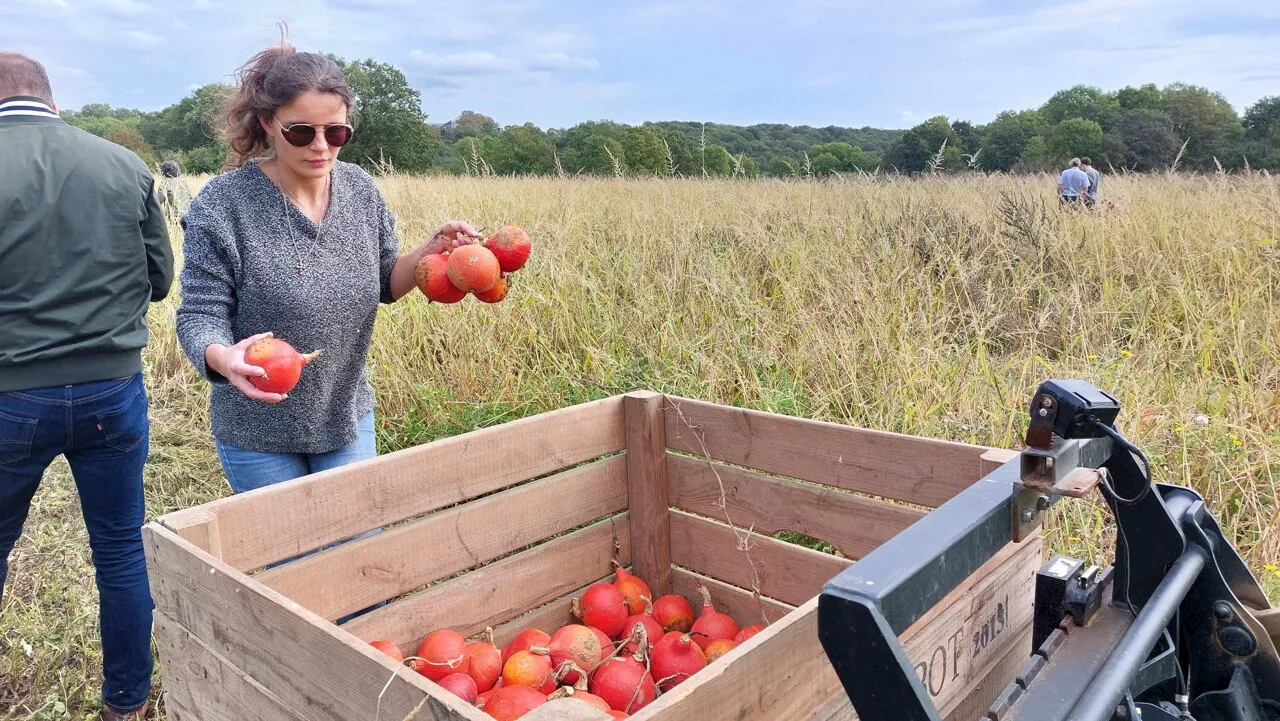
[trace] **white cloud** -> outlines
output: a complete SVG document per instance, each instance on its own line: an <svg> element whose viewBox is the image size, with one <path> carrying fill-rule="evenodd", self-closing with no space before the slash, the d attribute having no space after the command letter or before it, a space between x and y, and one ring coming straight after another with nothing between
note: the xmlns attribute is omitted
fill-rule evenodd
<svg viewBox="0 0 1280 721"><path fill-rule="evenodd" d="M97 9L102 9L112 13L127 15L137 15L150 12L151 8L146 3L139 0L83 0L81 11Z"/></svg>
<svg viewBox="0 0 1280 721"><path fill-rule="evenodd" d="M599 67L598 59L590 58L572 57L563 53L544 53L535 57L527 65L527 69L535 71L560 71L593 70Z"/></svg>
<svg viewBox="0 0 1280 721"><path fill-rule="evenodd" d="M328 0L328 4L336 8L357 10L372 9L399 8L406 8L416 6L416 0Z"/></svg>
<svg viewBox="0 0 1280 721"><path fill-rule="evenodd" d="M143 49L158 46L163 42L163 38L155 34L146 31L138 30L130 30L122 34L125 39L132 47Z"/></svg>
<svg viewBox="0 0 1280 721"><path fill-rule="evenodd" d="M519 66L511 60L487 51L473 51L440 55L441 54L412 50L409 57L420 67L429 72L436 73L469 76L510 73L518 70Z"/></svg>

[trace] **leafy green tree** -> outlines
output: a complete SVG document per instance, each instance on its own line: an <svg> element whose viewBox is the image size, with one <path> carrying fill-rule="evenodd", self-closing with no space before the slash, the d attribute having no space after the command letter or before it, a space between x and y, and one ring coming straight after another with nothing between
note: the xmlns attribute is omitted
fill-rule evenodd
<svg viewBox="0 0 1280 721"><path fill-rule="evenodd" d="M441 128L441 136L449 142L455 142L463 138L497 136L501 129L492 117L469 110L465 110L455 119Z"/></svg>
<svg viewBox="0 0 1280 721"><path fill-rule="evenodd" d="M951 123L951 128L956 134L960 141L960 147L964 154L971 155L979 151L981 144L981 129L976 127L971 122L958 120Z"/></svg>
<svg viewBox="0 0 1280 721"><path fill-rule="evenodd" d="M1056 125L1070 118L1081 118L1093 121L1103 127L1109 127L1111 122L1120 114L1120 105L1116 98L1095 87L1083 85L1078 85L1055 93L1041 108L1042 117L1052 125Z"/></svg>
<svg viewBox="0 0 1280 721"><path fill-rule="evenodd" d="M908 131L890 146L884 157L884 163L903 172L920 172L928 169L935 156L941 152L945 154L945 147L962 146L961 140L945 116L936 116Z"/></svg>
<svg viewBox="0 0 1280 721"><path fill-rule="evenodd" d="M663 140L651 127L630 127L624 131L619 139L625 158L628 169L631 173L653 175L668 175L668 164Z"/></svg>
<svg viewBox="0 0 1280 721"><path fill-rule="evenodd" d="M154 149L136 130L121 129L108 132L103 136L104 139L127 148L136 154L149 166L156 166L156 157Z"/></svg>
<svg viewBox="0 0 1280 721"><path fill-rule="evenodd" d="M87 115L70 112L63 112L61 117L69 124L97 136L102 137L112 133L137 133L142 119L138 117L126 118L111 116Z"/></svg>
<svg viewBox="0 0 1280 721"><path fill-rule="evenodd" d="M582 172L595 175L614 175L617 169L626 172L625 153L621 144L618 140L600 135L590 135L583 141L581 151L571 146L566 156L573 161L572 166L566 166L566 172L576 172L579 168Z"/></svg>
<svg viewBox="0 0 1280 721"><path fill-rule="evenodd" d="M731 173L732 163L728 152L723 146L715 145L708 145L702 154L703 164L702 166L708 175L719 176L726 176Z"/></svg>
<svg viewBox="0 0 1280 721"><path fill-rule="evenodd" d="M554 171L553 147L544 135L529 122L522 126L509 127L491 141L487 150L487 159L496 174L548 174Z"/></svg>
<svg viewBox="0 0 1280 721"><path fill-rule="evenodd" d="M1064 120L1055 126L1049 142L1049 151L1059 159L1088 156L1095 162L1101 162L1105 152L1104 135L1102 128L1097 122L1077 117Z"/></svg>
<svg viewBox="0 0 1280 721"><path fill-rule="evenodd" d="M1015 170L1028 172L1053 169L1057 165L1053 160L1048 144L1043 136L1037 135L1029 140L1023 150Z"/></svg>
<svg viewBox="0 0 1280 721"><path fill-rule="evenodd" d="M1160 110L1164 105L1163 92L1154 84L1145 84L1139 87L1127 86L1114 93L1121 111L1126 112L1141 109Z"/></svg>
<svg viewBox="0 0 1280 721"><path fill-rule="evenodd" d="M674 175L689 177L700 175L700 165L694 144L688 136L676 130L663 127L654 123L646 123L645 127L652 129L663 143L664 163L664 173L671 173L671 166L674 166Z"/></svg>
<svg viewBox="0 0 1280 721"><path fill-rule="evenodd" d="M833 154L829 152L811 153L810 154L810 162L813 172L817 175L829 175L836 172L842 172L840 160Z"/></svg>
<svg viewBox="0 0 1280 721"><path fill-rule="evenodd" d="M859 170L870 171L874 169L876 165L874 158L857 147L843 142L836 142L812 146L808 151L814 172L820 175L830 174L834 172L847 173L855 173Z"/></svg>
<svg viewBox="0 0 1280 721"><path fill-rule="evenodd" d="M369 59L350 62L335 58L342 68L351 91L357 130L352 140L342 151L343 159L374 170L384 161L403 171L421 171L429 166L440 144L439 131L428 125L420 104L420 93L411 87L403 73L394 66Z"/></svg>
<svg viewBox="0 0 1280 721"><path fill-rule="evenodd" d="M1229 169L1243 165L1245 128L1235 110L1223 96L1201 87L1178 83L1168 86L1164 89L1165 111L1173 121L1175 131L1180 140L1187 140L1187 148L1181 163L1186 166L1206 170L1215 168L1215 158Z"/></svg>
<svg viewBox="0 0 1280 721"><path fill-rule="evenodd" d="M1110 158L1112 162L1142 172L1167 168L1174 160L1181 144L1175 133L1173 121L1167 114L1159 110L1139 107L1125 113L1117 120L1114 130L1123 147L1123 158Z"/></svg>
<svg viewBox="0 0 1280 721"><path fill-rule="evenodd" d="M186 153L183 157L181 164L185 171L194 174L217 174L224 165L228 156L229 149L224 140L219 140L215 144L198 147Z"/></svg>
<svg viewBox="0 0 1280 721"><path fill-rule="evenodd" d="M981 145L980 163L984 168L1001 171L1010 171L1017 165L1029 141L1034 137L1049 132L1038 110L1021 111L1006 111L997 115L995 119L984 127Z"/></svg>
<svg viewBox="0 0 1280 721"><path fill-rule="evenodd" d="M495 136L479 137L472 136L461 139L451 145L449 164L450 170L458 174L482 174L490 172L497 172L493 167L494 151L497 140Z"/></svg>
<svg viewBox="0 0 1280 721"><path fill-rule="evenodd" d="M215 83L201 86L178 102L153 115L141 118L138 129L142 136L158 151L188 152L197 148L213 144L217 136L216 130L233 89L229 85Z"/></svg>
<svg viewBox="0 0 1280 721"><path fill-rule="evenodd" d="M721 145L732 155L745 154L753 159L763 168L771 168L773 159L780 157L789 158L798 163L807 149L814 145L836 142L843 142L860 147L866 152L878 156L883 154L892 143L902 135L904 131L864 127L860 128L796 126L772 123L741 126L685 121L664 121L645 124L661 130L683 135L695 150L699 147L704 133L706 145ZM691 165L681 164L677 171L681 175L701 176L700 154L699 161ZM669 145L675 145L668 135Z"/></svg>
<svg viewBox="0 0 1280 721"><path fill-rule="evenodd" d="M1253 139L1264 139L1268 137L1272 129L1280 123L1280 96L1269 96L1261 99L1247 109L1243 119L1243 124L1246 130L1246 137Z"/></svg>
<svg viewBox="0 0 1280 721"><path fill-rule="evenodd" d="M776 156L770 159L766 167L769 175L777 177L791 177L799 173L799 166L793 159L781 156Z"/></svg>
<svg viewBox="0 0 1280 721"><path fill-rule="evenodd" d="M1247 109L1242 122L1246 129L1246 151L1253 165L1266 167L1273 170L1280 169L1280 96L1270 96L1261 99Z"/></svg>

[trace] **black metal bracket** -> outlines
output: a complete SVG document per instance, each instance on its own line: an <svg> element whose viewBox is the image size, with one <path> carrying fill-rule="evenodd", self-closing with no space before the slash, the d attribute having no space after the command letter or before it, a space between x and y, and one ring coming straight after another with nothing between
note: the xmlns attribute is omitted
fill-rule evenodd
<svg viewBox="0 0 1280 721"><path fill-rule="evenodd" d="M1057 480L1071 477L1071 472L1085 463L1101 464L1111 455L1112 439L1090 431L1090 437L1055 443L1051 434L1029 464L1027 452L1005 463L879 547L826 584L819 599L819 639L861 718L909 721L942 721L899 641L898 636L1012 540L1019 541L1029 535L1058 496ZM1037 397L1046 414L1031 413L1053 427L1075 428L1089 412L1107 419L1106 404L1077 382L1055 381L1043 384ZM1045 477L1055 479L1041 488L1035 485ZM1044 408L1044 397L1053 399L1052 409Z"/></svg>
<svg viewBox="0 0 1280 721"><path fill-rule="evenodd" d="M1049 381L1041 385L1032 403L1026 449L826 583L818 603L819 639L859 717L870 720L942 721L897 637L1005 545L1034 531L1050 506L1062 498L1083 496L1100 486L1118 524L1115 563L1084 588L1062 589L1062 614L1085 620L1106 617L1099 627L1079 636L1037 627L1037 657L1004 696L996 718L1045 721L1058 715L1026 711L1038 705L1016 701L1039 670L1039 684L1056 675L1049 653L1071 647L1069 638L1107 638L1093 655L1074 650L1066 658L1092 657L1075 681L1088 689L1068 705L1056 703L1064 718L1082 721L1111 721L1121 709L1149 709L1154 717L1169 711L1166 701L1142 694L1164 694L1183 673L1189 674L1190 699L1224 689L1242 677L1237 668L1244 667L1267 703L1280 702L1280 657L1247 607L1269 608L1266 596L1193 490L1171 486L1155 486L1138 465L1134 449L1113 428L1119 408L1114 398L1081 381ZM1090 576L1081 568L1071 568L1071 577Z"/></svg>

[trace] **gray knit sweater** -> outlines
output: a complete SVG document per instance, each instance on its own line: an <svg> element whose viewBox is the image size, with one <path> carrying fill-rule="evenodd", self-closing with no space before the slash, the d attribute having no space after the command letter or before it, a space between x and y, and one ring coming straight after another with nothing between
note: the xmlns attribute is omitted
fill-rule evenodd
<svg viewBox="0 0 1280 721"><path fill-rule="evenodd" d="M211 423L213 435L223 443L249 450L324 454L356 440L356 423L375 407L366 364L378 304L391 302L390 277L400 249L393 218L371 177L356 165L338 161L333 169L330 206L317 244L317 226L283 196L255 161L210 180L192 201L182 221L184 262L180 278L182 302L177 314L177 332L183 350L202 376L211 382ZM214 342L229 346L246 337L269 330L302 352L324 349L303 371L299 383L282 403L270 404L250 399L205 364L205 348ZM297 274L300 254L306 274Z"/></svg>

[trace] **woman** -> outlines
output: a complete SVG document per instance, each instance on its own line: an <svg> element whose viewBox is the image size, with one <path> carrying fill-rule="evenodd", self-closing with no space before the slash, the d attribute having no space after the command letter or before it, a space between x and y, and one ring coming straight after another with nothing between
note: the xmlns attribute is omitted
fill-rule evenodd
<svg viewBox="0 0 1280 721"><path fill-rule="evenodd" d="M260 53L238 72L239 86L229 105L224 132L230 145L229 171L210 180L192 201L183 219L185 260L181 280L183 302L177 314L178 335L185 353L211 385L211 423L219 459L232 490L238 493L375 456L373 394L365 367L378 304L396 301L414 288L414 267L420 257L476 241L480 234L467 222L447 222L415 250L401 255L393 217L369 175L357 166L337 160L340 149L352 137L350 92L340 67L321 54L300 53L284 43ZM274 335L303 352L320 349L324 352L304 369L299 383L287 396L259 391L249 380L265 371L245 363L245 351L255 340Z"/></svg>

